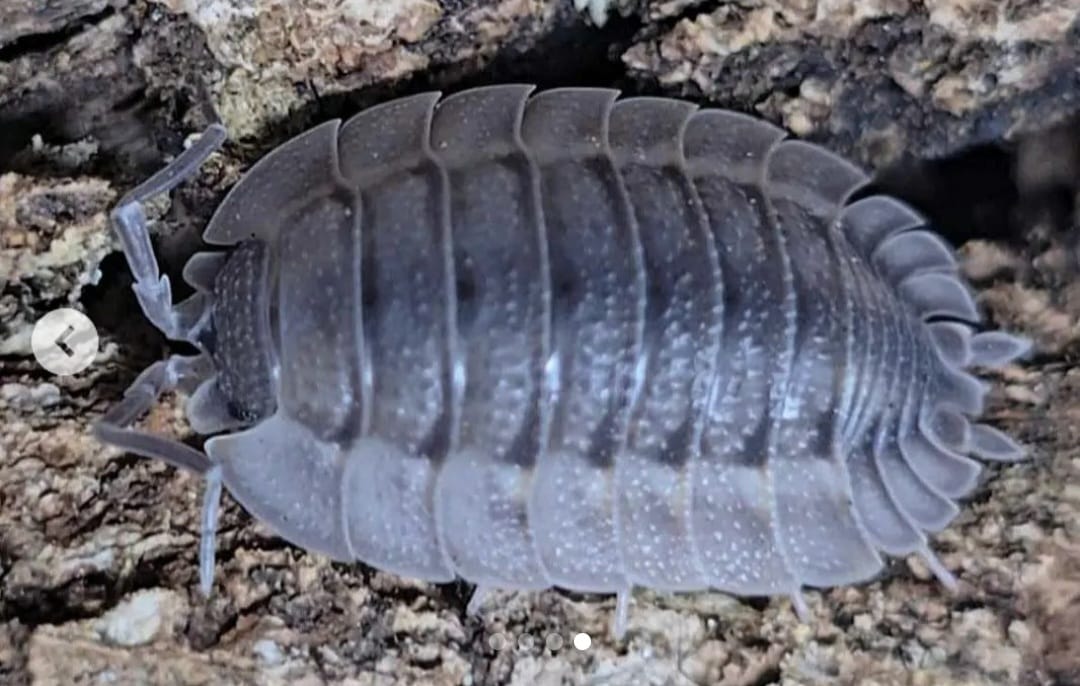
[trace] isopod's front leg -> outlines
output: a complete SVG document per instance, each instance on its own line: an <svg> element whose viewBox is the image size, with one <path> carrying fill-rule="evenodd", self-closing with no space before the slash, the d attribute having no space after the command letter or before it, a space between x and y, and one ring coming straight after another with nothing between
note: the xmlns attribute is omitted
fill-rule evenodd
<svg viewBox="0 0 1080 686"><path fill-rule="evenodd" d="M127 262L136 282L133 289L147 318L171 339L184 340L193 323L185 321L173 304L169 277L160 274L150 239L143 203L155 196L167 192L194 175L209 156L223 144L226 134L225 128L215 123L209 127L196 142L173 161L127 194L111 213L111 223L121 241Z"/></svg>
<svg viewBox="0 0 1080 686"><path fill-rule="evenodd" d="M213 466L205 454L180 442L149 434L130 428L140 416L149 410L161 395L180 386L186 387L204 377L201 357L174 356L162 361L156 362L142 372L125 392L123 399L106 413L94 426L94 432L98 439L105 443L142 456L161 460L175 467L199 474L205 474Z"/></svg>
<svg viewBox="0 0 1080 686"><path fill-rule="evenodd" d="M203 453L181 442L141 432L131 427L140 416L149 410L161 395L178 387L187 389L206 377L203 357L174 356L162 361L158 361L142 372L125 392L123 400L107 412L92 428L98 440L122 450L153 459L159 459L175 467L201 475L207 480L201 519L200 562L200 589L208 596L212 586L215 550L214 544L222 484L221 470Z"/></svg>
<svg viewBox="0 0 1080 686"><path fill-rule="evenodd" d="M200 532L199 567L200 589L204 596L209 597L212 590L213 584L216 551L215 546L217 527L221 496L223 485L221 468L218 464L208 470L205 474L206 481L202 508Z"/></svg>
<svg viewBox="0 0 1080 686"><path fill-rule="evenodd" d="M208 372L198 366L206 359L175 356L147 368L126 391L124 399L95 424L94 432L101 441L132 453L163 460L168 464L205 476L206 484L201 521L200 562L200 587L207 596L212 586L215 551L214 547L222 481L221 468L214 465L205 454L179 442L154 436L132 429L131 425L152 406L160 395L177 387L194 388L194 384L205 379ZM188 340L203 312L203 307L178 307L173 304L169 278L160 274L151 241L143 203L155 196L167 192L194 175L210 155L221 146L226 138L225 128L214 123L205 131L198 141L169 164L127 194L111 213L111 223L121 242L124 254L135 281L133 288L145 316L171 340Z"/></svg>

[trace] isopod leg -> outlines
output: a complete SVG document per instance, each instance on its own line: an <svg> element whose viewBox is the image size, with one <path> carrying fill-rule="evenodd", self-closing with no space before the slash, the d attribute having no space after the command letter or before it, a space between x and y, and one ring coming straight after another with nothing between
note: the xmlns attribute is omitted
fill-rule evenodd
<svg viewBox="0 0 1080 686"><path fill-rule="evenodd" d="M103 442L129 452L153 459L159 459L175 467L205 476L213 465L205 454L180 442L149 434L130 428L133 423L150 408L162 394L179 386L187 387L201 380L203 374L199 367L202 361L200 357L173 356L163 361L156 362L142 372L125 392L123 400L109 410L94 426L94 434Z"/></svg>
<svg viewBox="0 0 1080 686"><path fill-rule="evenodd" d="M158 361L143 371L126 391L123 400L107 412L94 426L94 431L99 440L128 452L154 459L159 459L175 467L205 476L206 484L201 521L200 560L199 571L201 591L208 596L212 587L215 553L215 540L222 483L221 467L213 464L205 454L180 442L141 432L131 428L132 424L153 405L162 394L177 387L191 388L205 378L206 370L200 368L204 361L199 357L174 356L162 361Z"/></svg>
<svg viewBox="0 0 1080 686"><path fill-rule="evenodd" d="M155 196L167 192L194 175L202 164L226 139L225 129L217 124L210 126L198 141L169 164L127 194L111 213L112 226L120 239L127 262L136 282L133 287L140 305L148 319L171 339L184 340L192 322L185 322L173 305L169 278L160 274L151 242L143 203Z"/></svg>
<svg viewBox="0 0 1080 686"><path fill-rule="evenodd" d="M796 615L800 621L805 624L811 622L812 615L800 590L796 590L789 596Z"/></svg>
<svg viewBox="0 0 1080 686"><path fill-rule="evenodd" d="M959 587L957 579L938 557L927 547L918 552L930 571L938 580L947 591L951 592L956 592Z"/></svg>
<svg viewBox="0 0 1080 686"><path fill-rule="evenodd" d="M215 466L206 472L206 480L201 521L201 530L199 556L199 569L200 589L204 596L209 596L212 590L215 564L215 548L218 516L223 485L221 467Z"/></svg>
<svg viewBox="0 0 1080 686"><path fill-rule="evenodd" d="M472 616L478 613L490 592L491 588L483 584L477 584L466 608L466 614Z"/></svg>
<svg viewBox="0 0 1080 686"><path fill-rule="evenodd" d="M613 625L613 634L616 641L621 641L625 636L628 626L628 621L629 609L631 598L631 589L625 589L617 593L615 613Z"/></svg>

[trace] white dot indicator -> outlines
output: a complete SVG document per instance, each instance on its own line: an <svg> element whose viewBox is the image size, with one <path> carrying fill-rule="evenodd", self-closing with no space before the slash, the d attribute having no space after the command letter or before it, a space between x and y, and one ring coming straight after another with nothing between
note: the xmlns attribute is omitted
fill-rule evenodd
<svg viewBox="0 0 1080 686"><path fill-rule="evenodd" d="M576 649L580 651L588 650L591 646L591 637L585 633L577 633L573 639L573 644Z"/></svg>
<svg viewBox="0 0 1080 686"><path fill-rule="evenodd" d="M61 308L50 312L36 322L31 334L31 348L38 363L49 372L61 376L78 374L89 366L97 355L99 340L96 328L88 317L79 311L69 308Z"/></svg>

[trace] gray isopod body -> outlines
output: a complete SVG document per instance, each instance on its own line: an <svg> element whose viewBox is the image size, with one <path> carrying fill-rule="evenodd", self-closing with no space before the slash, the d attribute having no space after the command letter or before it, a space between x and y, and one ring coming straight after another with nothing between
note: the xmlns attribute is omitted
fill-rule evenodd
<svg viewBox="0 0 1080 686"><path fill-rule="evenodd" d="M966 370L1004 365L1026 354L1026 340L980 328L980 314L947 246L911 208L888 196L853 197L868 179L848 162L761 121L668 98L625 98L603 89L560 89L534 94L530 86L510 85L402 98L316 127L284 144L256 164L223 201L203 236L220 250L195 254L183 273L198 292L177 306L154 261L141 202L189 177L225 137L219 126L120 203L113 214L146 316L172 338L194 343L201 355L165 359L146 370L96 428L103 441L207 475L200 574L207 593L212 582L215 521L221 486L285 540L328 556L434 582L463 578L485 589L564 589L618 594L617 633L623 632L629 590L636 585L677 592L711 588L744 595L788 595L805 615L799 588L853 584L876 576L886 555L920 554L946 586L955 582L927 545L926 534L945 528L981 471L968 454L988 460L1020 460L1024 451L1001 432L973 421L982 413L986 386ZM201 451L129 428L162 392L175 386L190 393L187 411L194 430L211 436Z"/></svg>

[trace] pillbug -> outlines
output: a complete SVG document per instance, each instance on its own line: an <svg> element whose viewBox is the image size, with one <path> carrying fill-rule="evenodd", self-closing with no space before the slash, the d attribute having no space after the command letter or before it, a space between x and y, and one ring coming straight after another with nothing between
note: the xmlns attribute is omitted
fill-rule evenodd
<svg viewBox="0 0 1080 686"><path fill-rule="evenodd" d="M885 556L921 555L945 586L956 582L928 548L926 534L946 528L977 481L982 460L1019 460L1025 451L1005 434L976 421L988 388L969 369L1004 365L1027 354L1027 340L985 328L949 247L912 208L890 197L859 192L869 179L842 158L746 115L664 98L622 97L607 89L558 89L534 94L531 86L506 85L401 98L312 128L266 155L229 192L205 229L204 240L219 249L194 254L183 271L195 294L174 306L169 281L157 269L141 203L189 178L226 135L216 124L174 162L126 196L112 213L144 312L168 337L196 345L197 357L172 356L147 368L95 428L103 442L206 475L199 581L210 593L215 525L222 486L282 538L305 549L435 583L463 578L484 589L562 589L617 594L616 633L622 635L632 586L671 591L714 589L741 595L787 595L805 617L800 588L855 584L877 576ZM175 388L190 393L186 409L193 431L208 436L204 452L130 428L162 392Z"/></svg>

